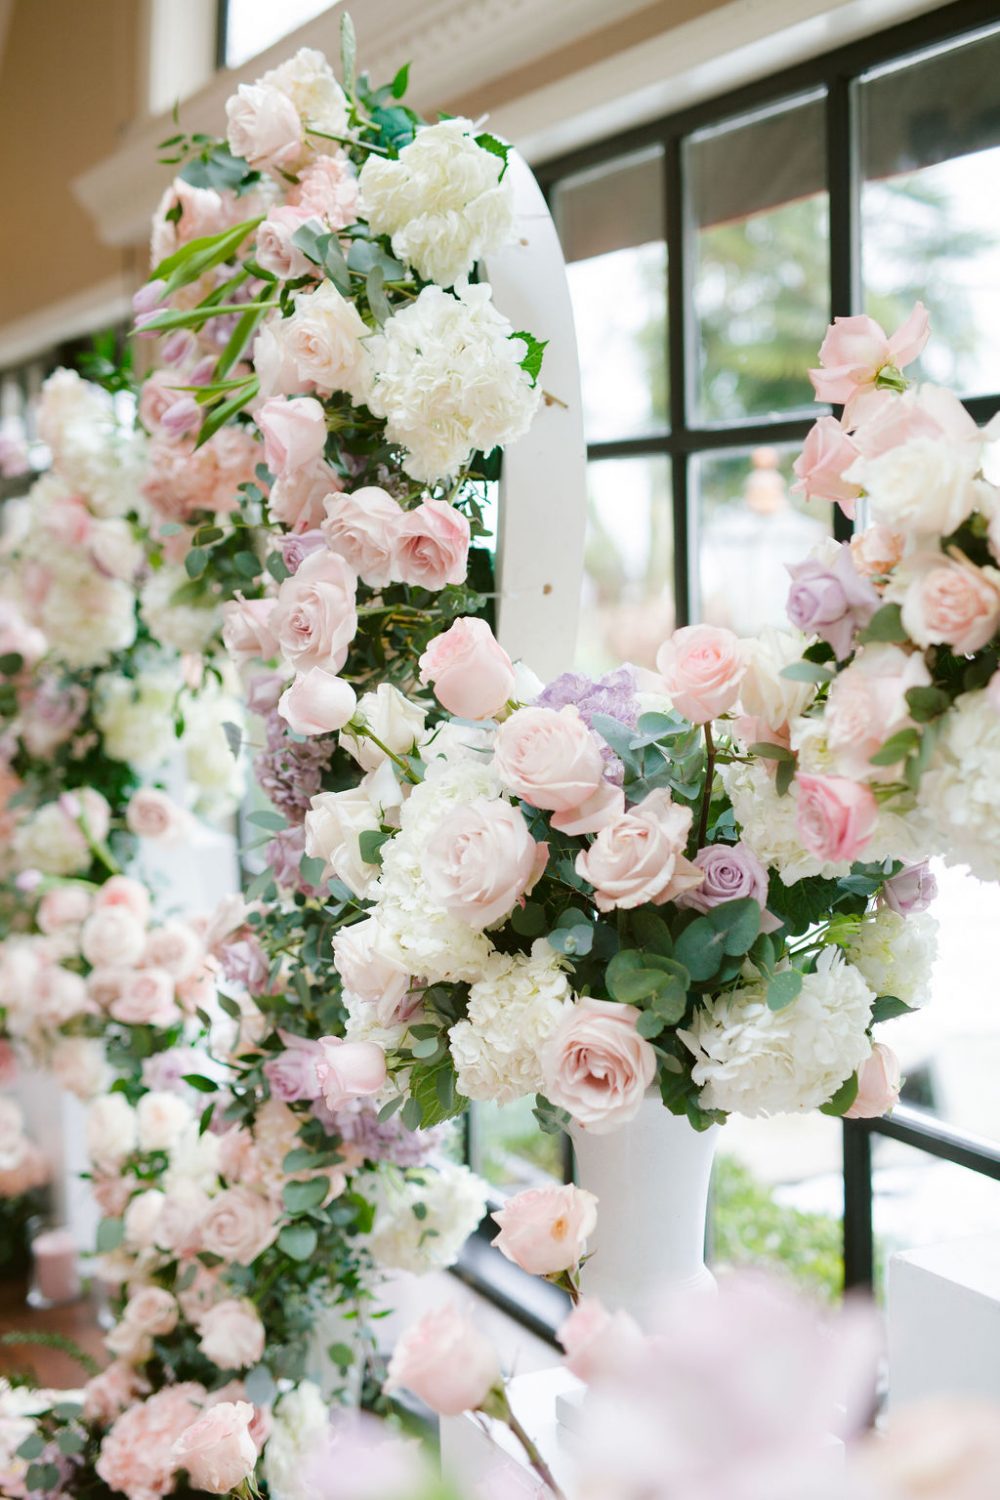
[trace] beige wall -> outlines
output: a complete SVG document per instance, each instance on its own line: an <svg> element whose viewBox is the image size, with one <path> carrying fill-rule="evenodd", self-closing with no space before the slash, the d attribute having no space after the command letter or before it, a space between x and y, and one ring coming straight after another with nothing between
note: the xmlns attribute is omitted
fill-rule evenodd
<svg viewBox="0 0 1000 1500"><path fill-rule="evenodd" d="M14 0L0 63L0 172L4 209L0 240L0 327L111 277L125 268L127 257L100 244L89 218L73 197L70 184L78 173L113 150L135 107L139 0Z"/></svg>

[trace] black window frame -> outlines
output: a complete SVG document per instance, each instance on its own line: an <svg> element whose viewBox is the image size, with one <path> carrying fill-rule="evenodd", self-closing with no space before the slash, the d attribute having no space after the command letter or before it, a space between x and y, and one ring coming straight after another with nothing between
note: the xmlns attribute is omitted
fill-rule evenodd
<svg viewBox="0 0 1000 1500"><path fill-rule="evenodd" d="M825 98L826 185L829 197L829 318L861 312L859 81L872 70L997 31L1000 23L996 0L957 0L947 5L653 121L534 165L535 173L548 199L564 180L657 147L662 153L667 280L666 356L669 379L668 431L587 444L589 460L657 456L670 459L674 544L674 592L677 623L682 626L692 618L694 553L692 459L719 450L803 441L820 412L700 424L692 420L695 335L692 291L694 229L685 176L684 147L692 133L820 92ZM889 1118L843 1122L843 1238L845 1288L872 1288L875 1272L873 1213L872 1142L875 1137L898 1140L925 1153L1000 1181L1000 1145L957 1129L924 1110L901 1103ZM459 1263L455 1274L541 1336L551 1338L566 1305L563 1294L530 1278L487 1247L496 1230L487 1217ZM982 425L1000 409L1000 392L964 399L965 408ZM847 540L852 524L837 510L833 534Z"/></svg>

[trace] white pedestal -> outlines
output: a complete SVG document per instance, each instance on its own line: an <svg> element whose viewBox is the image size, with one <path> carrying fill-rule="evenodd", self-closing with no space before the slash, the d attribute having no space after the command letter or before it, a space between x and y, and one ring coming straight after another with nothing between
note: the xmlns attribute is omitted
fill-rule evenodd
<svg viewBox="0 0 1000 1500"><path fill-rule="evenodd" d="M442 1469L447 1480L466 1500L488 1500L492 1494L534 1500L549 1493L529 1468L522 1449L505 1426L466 1414L455 1418L442 1418L440 1426ZM568 1500L573 1500L575 1489L568 1456L561 1445L557 1409L561 1397L570 1396L582 1389L579 1381L563 1369L555 1368L518 1377L507 1385L511 1409L539 1449Z"/></svg>
<svg viewBox="0 0 1000 1500"><path fill-rule="evenodd" d="M889 1357L889 1397L892 1408L923 1398L942 1396L971 1396L1000 1401L1000 1238L1000 1234L965 1239L894 1255L889 1262L887 1302Z"/></svg>

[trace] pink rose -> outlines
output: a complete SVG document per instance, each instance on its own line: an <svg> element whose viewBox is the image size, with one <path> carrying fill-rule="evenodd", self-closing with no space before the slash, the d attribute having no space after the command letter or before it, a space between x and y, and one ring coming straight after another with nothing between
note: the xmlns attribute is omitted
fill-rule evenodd
<svg viewBox="0 0 1000 1500"><path fill-rule="evenodd" d="M268 660L276 655L278 648L270 624L276 601L270 599L246 600L238 594L223 605L223 619L222 638L227 651L239 667L253 661Z"/></svg>
<svg viewBox="0 0 1000 1500"><path fill-rule="evenodd" d="M845 471L858 459L859 451L839 422L832 416L819 418L807 436L802 451L793 466L798 481L792 486L793 493L800 493L808 500L823 500L839 504L845 515L853 518L857 499L862 491L860 485L845 478Z"/></svg>
<svg viewBox="0 0 1000 1500"><path fill-rule="evenodd" d="M387 1024L396 1016L398 1009L406 999L411 983L410 975L399 965L378 953L375 946L378 922L372 916L339 929L333 937L334 964L346 989L364 1001L375 1006L380 1023Z"/></svg>
<svg viewBox="0 0 1000 1500"><path fill-rule="evenodd" d="M188 816L165 792L152 788L143 788L133 794L126 807L126 822L129 829L137 837L166 842L176 841L186 832L188 825Z"/></svg>
<svg viewBox="0 0 1000 1500"><path fill-rule="evenodd" d="M162 1336L168 1334L177 1326L179 1311L176 1301L169 1291L151 1284L141 1288L130 1295L123 1314L124 1321L152 1336Z"/></svg>
<svg viewBox="0 0 1000 1500"><path fill-rule="evenodd" d="M646 1344L643 1334L630 1315L620 1310L612 1314L595 1298L582 1298L556 1332L556 1337L564 1349L566 1367L579 1379L589 1384L606 1376L625 1372L634 1367Z"/></svg>
<svg viewBox="0 0 1000 1500"><path fill-rule="evenodd" d="M937 881L926 860L906 867L886 882L882 889L880 898L886 907L904 917L926 911L936 898L938 893Z"/></svg>
<svg viewBox="0 0 1000 1500"><path fill-rule="evenodd" d="M164 969L176 982L190 978L203 961L204 953L201 941L193 929L188 923L177 920L170 920L149 932L142 960L143 964Z"/></svg>
<svg viewBox="0 0 1000 1500"><path fill-rule="evenodd" d="M858 1091L854 1102L845 1112L845 1118L855 1119L876 1118L886 1114L898 1102L901 1084L901 1072L899 1060L890 1047L876 1041L869 1056L858 1072Z"/></svg>
<svg viewBox="0 0 1000 1500"><path fill-rule="evenodd" d="M604 763L599 742L589 729L574 705L568 705L559 710L529 707L516 710L500 728L495 741L494 766L504 785L534 807L555 811L570 811L578 808L599 789L604 778Z"/></svg>
<svg viewBox="0 0 1000 1500"><path fill-rule="evenodd" d="M433 683L436 698L448 712L468 719L486 719L498 714L516 690L512 660L496 640L488 624L483 619L463 617L455 620L448 630L432 638L420 659L420 680L425 685Z"/></svg>
<svg viewBox="0 0 1000 1500"><path fill-rule="evenodd" d="M676 711L695 724L704 724L728 710L736 701L745 669L745 662L738 638L728 629L706 625L696 625L679 628L658 650L656 662Z"/></svg>
<svg viewBox="0 0 1000 1500"><path fill-rule="evenodd" d="M905 694L911 689L930 685L931 677L922 655L887 643L872 643L862 647L848 666L836 676L831 684L825 714L826 740L837 770L853 779L869 781L898 778L899 766L877 767L869 759L891 738L913 724Z"/></svg>
<svg viewBox="0 0 1000 1500"><path fill-rule="evenodd" d="M566 1109L579 1125L595 1134L607 1134L635 1117L656 1074L656 1054L651 1045L637 1033L636 1025L640 1012L633 1006L584 997L570 1008L543 1049L542 1060L546 1096L555 1106Z"/></svg>
<svg viewBox="0 0 1000 1500"><path fill-rule="evenodd" d="M861 397L873 389L880 372L887 367L898 371L918 357L929 337L929 316L923 304L918 301L908 318L892 336L888 337L879 324L866 315L838 317L829 328L819 351L820 367L809 372L817 400L845 405L844 419L848 422Z"/></svg>
<svg viewBox="0 0 1000 1500"><path fill-rule="evenodd" d="M81 976L69 970L53 965L42 969L35 982L33 999L35 1023L44 1029L57 1027L79 1015L91 1013L93 1006L86 985Z"/></svg>
<svg viewBox="0 0 1000 1500"><path fill-rule="evenodd" d="M322 405L314 397L274 397L264 403L256 413L256 422L264 437L265 460L269 470L281 479L290 473L316 464L322 458L326 441L326 420Z"/></svg>
<svg viewBox="0 0 1000 1500"><path fill-rule="evenodd" d="M588 1191L568 1183L564 1186L525 1191L507 1200L504 1208L491 1215L502 1231L493 1241L494 1247L527 1272L534 1275L551 1276L574 1269L585 1254L587 1241L597 1224L597 1197Z"/></svg>
<svg viewBox="0 0 1000 1500"><path fill-rule="evenodd" d="M334 1110L341 1108L351 1100L376 1094L384 1087L387 1075L385 1055L381 1048L372 1042L349 1042L341 1038L329 1036L320 1038L319 1044L322 1054L317 1063L317 1071L324 1100L328 1108Z"/></svg>
<svg viewBox="0 0 1000 1500"><path fill-rule="evenodd" d="M908 560L891 592L905 586L902 602L902 624L909 635L919 646L947 643L956 655L971 655L990 642L1000 626L1000 572L992 568L978 568L959 554L949 557L936 553L916 555Z"/></svg>
<svg viewBox="0 0 1000 1500"><path fill-rule="evenodd" d="M462 513L444 501L424 500L414 509L404 514L399 529L394 565L394 580L409 585L437 592L450 584L460 584L466 579L470 532L469 522Z"/></svg>
<svg viewBox="0 0 1000 1500"><path fill-rule="evenodd" d="M94 896L94 906L101 909L116 906L125 907L142 925L147 925L150 917L151 903L148 891L140 882L126 876L113 876L102 885Z"/></svg>
<svg viewBox="0 0 1000 1500"><path fill-rule="evenodd" d="M81 935L81 952L92 967L108 966L115 964L129 965L138 963L145 949L146 933L143 925L126 906L99 906L84 923Z"/></svg>
<svg viewBox="0 0 1000 1500"><path fill-rule="evenodd" d="M769 880L768 874L758 857L748 845L740 841L733 845L719 843L706 846L698 851L693 862L704 874L701 884L677 897L677 905L704 912L728 901L751 898L761 907L762 913L766 910Z"/></svg>
<svg viewBox="0 0 1000 1500"><path fill-rule="evenodd" d="M128 972L122 977L120 993L109 1005L109 1011L114 1019L126 1024L169 1027L179 1020L180 1013L175 1000L174 980L166 970L151 967Z"/></svg>
<svg viewBox="0 0 1000 1500"><path fill-rule="evenodd" d="M902 558L906 541L900 534L881 524L877 524L854 534L849 544L856 571L864 578L884 578L890 574Z"/></svg>
<svg viewBox="0 0 1000 1500"><path fill-rule="evenodd" d="M500 1381L501 1373L496 1350L464 1311L451 1304L428 1313L404 1334L397 1344L390 1361L384 1390L389 1393L402 1388L408 1389L441 1416L454 1416L480 1407Z"/></svg>
<svg viewBox="0 0 1000 1500"><path fill-rule="evenodd" d="M536 882L548 858L548 845L534 842L521 811L504 800L481 797L456 807L444 818L425 845L421 870L430 896L448 912L473 928L482 929L509 913L521 896Z"/></svg>
<svg viewBox="0 0 1000 1500"><path fill-rule="evenodd" d="M242 84L226 102L227 136L230 149L235 156L241 157L254 167L279 171L293 171L299 160L303 143L302 123L291 99L278 88L264 84Z"/></svg>
<svg viewBox="0 0 1000 1500"><path fill-rule="evenodd" d="M265 1345L265 1328L252 1302L243 1298L228 1298L216 1304L203 1315L198 1326L200 1351L221 1369L245 1369L257 1364L263 1356Z"/></svg>
<svg viewBox="0 0 1000 1500"><path fill-rule="evenodd" d="M293 241L294 233L312 217L310 209L284 205L272 209L256 230L255 259L262 268L283 281L292 280L314 272L315 268Z"/></svg>
<svg viewBox="0 0 1000 1500"><path fill-rule="evenodd" d="M324 1054L320 1043L281 1031L279 1035L285 1049L264 1063L263 1071L268 1080L273 1097L285 1103L318 1099L322 1093L319 1070Z"/></svg>
<svg viewBox="0 0 1000 1500"><path fill-rule="evenodd" d="M391 582L404 515L402 508L392 496L378 486L367 486L350 493L328 496L325 503L326 517L321 528L330 549L341 556L368 586L377 589Z"/></svg>
<svg viewBox="0 0 1000 1500"><path fill-rule="evenodd" d="M276 479L269 498L269 513L272 520L277 520L294 532L301 533L315 529L322 524L326 499L341 490L341 481L333 469L323 461L316 461L312 465L297 469Z"/></svg>
<svg viewBox="0 0 1000 1500"><path fill-rule="evenodd" d="M248 1479L255 1469L258 1453L249 1430L255 1418L254 1406L248 1401L218 1403L210 1407L177 1438L172 1447L177 1466L187 1472L192 1488L214 1494L227 1494Z"/></svg>
<svg viewBox="0 0 1000 1500"><path fill-rule="evenodd" d="M298 181L288 192L287 202L320 218L333 230L344 228L356 221L358 212L358 181L347 158L343 156L320 156L300 173Z"/></svg>
<svg viewBox="0 0 1000 1500"><path fill-rule="evenodd" d="M624 815L625 809L625 800L622 788L608 781L602 781L599 788L577 807L569 810L554 813L550 821L553 828L574 837L586 834L598 833Z"/></svg>
<svg viewBox="0 0 1000 1500"><path fill-rule="evenodd" d="M278 1231L274 1207L268 1199L243 1186L236 1186L225 1190L212 1199L200 1226L201 1247L228 1262L249 1266L276 1239Z"/></svg>
<svg viewBox="0 0 1000 1500"><path fill-rule="evenodd" d="M797 831L804 848L822 862L851 862L860 857L874 830L878 817L878 808L874 795L868 786L844 777L800 774L796 779L797 795Z"/></svg>
<svg viewBox="0 0 1000 1500"><path fill-rule="evenodd" d="M95 1467L99 1476L113 1492L120 1492L132 1500L158 1500L172 1491L179 1462L173 1454L174 1443L196 1418L206 1396L204 1387L194 1382L183 1382L158 1391L145 1401L129 1407L117 1419L101 1441L100 1454Z"/></svg>
<svg viewBox="0 0 1000 1500"><path fill-rule="evenodd" d="M91 907L91 894L83 885L61 885L50 888L43 894L37 908L35 920L40 930L46 934L52 934L67 928L76 929L86 920Z"/></svg>
<svg viewBox="0 0 1000 1500"><path fill-rule="evenodd" d="M321 667L314 666L304 673L300 673L282 695L278 705L278 713L295 733L307 736L324 735L341 729L352 719L357 706L357 696L349 683Z"/></svg>
<svg viewBox="0 0 1000 1500"><path fill-rule="evenodd" d="M83 1416L85 1421L108 1428L117 1416L149 1391L149 1385L129 1363L123 1360L116 1360L87 1382L83 1389Z"/></svg>
<svg viewBox="0 0 1000 1500"><path fill-rule="evenodd" d="M344 560L335 554L317 552L307 558L296 573L281 584L270 624L282 656L302 673L315 665L333 673L339 672L346 661L349 647L357 631L356 594L356 577Z"/></svg>
<svg viewBox="0 0 1000 1500"><path fill-rule="evenodd" d="M857 629L866 626L882 602L880 596L868 581L860 577L855 568L850 547L845 543L838 548L832 563L820 557L810 557L795 565L787 565L791 583L785 610L791 623L804 634L816 634L831 645L839 661L851 654Z"/></svg>
<svg viewBox="0 0 1000 1500"><path fill-rule="evenodd" d="M657 789L639 804L602 827L591 845L576 856L575 872L595 888L595 903L601 911L639 906L649 903L660 905L701 884L704 877L683 855L692 818L692 809L674 803L666 789Z"/></svg>

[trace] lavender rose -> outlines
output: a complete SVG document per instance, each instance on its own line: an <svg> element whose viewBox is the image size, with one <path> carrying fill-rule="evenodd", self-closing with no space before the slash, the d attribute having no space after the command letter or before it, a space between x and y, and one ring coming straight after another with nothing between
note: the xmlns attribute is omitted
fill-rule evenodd
<svg viewBox="0 0 1000 1500"><path fill-rule="evenodd" d="M880 596L871 584L857 573L848 544L841 544L834 561L828 564L816 556L787 568L792 581L785 610L791 623L806 634L816 634L830 644L840 661L851 653L856 630L868 623L881 604Z"/></svg>
<svg viewBox="0 0 1000 1500"><path fill-rule="evenodd" d="M927 861L905 867L886 882L882 891L882 898L886 906L901 916L905 917L926 911L938 894L937 881Z"/></svg>
<svg viewBox="0 0 1000 1500"><path fill-rule="evenodd" d="M764 912L768 891L768 873L755 853L742 841L734 845L714 844L700 849L694 859L693 863L705 873L701 884L677 897L676 904L703 912L728 901L752 897Z"/></svg>

